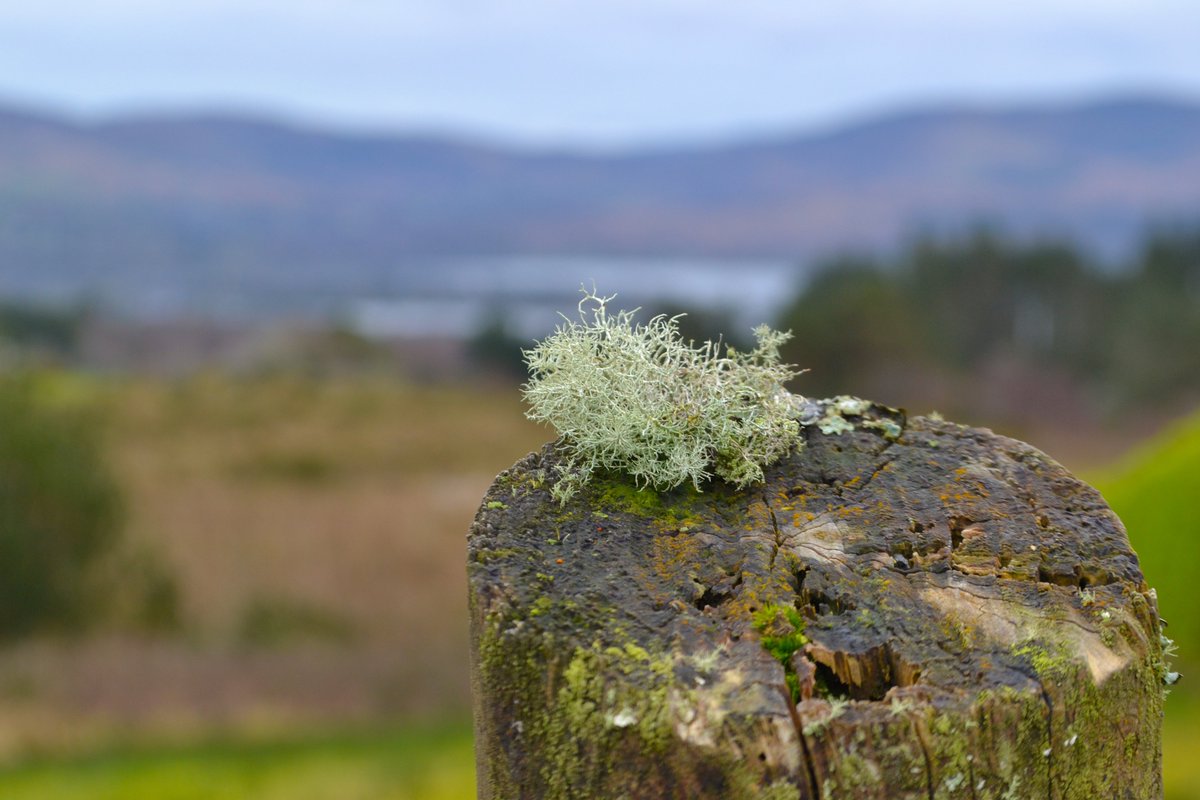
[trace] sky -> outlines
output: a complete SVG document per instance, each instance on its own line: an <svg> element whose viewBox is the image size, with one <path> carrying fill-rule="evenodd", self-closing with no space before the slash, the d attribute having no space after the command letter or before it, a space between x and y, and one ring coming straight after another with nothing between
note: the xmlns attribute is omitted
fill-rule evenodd
<svg viewBox="0 0 1200 800"><path fill-rule="evenodd" d="M90 118L137 112L235 110L347 129L382 131L445 131L534 144L556 143L607 147L724 139L750 134L827 127L909 106L967 102L983 105L1080 100L1141 91L1200 99L1200 4L1193 0L905 0L842 0L833 4L790 0L372 0L0 0L0 103L33 105Z"/></svg>

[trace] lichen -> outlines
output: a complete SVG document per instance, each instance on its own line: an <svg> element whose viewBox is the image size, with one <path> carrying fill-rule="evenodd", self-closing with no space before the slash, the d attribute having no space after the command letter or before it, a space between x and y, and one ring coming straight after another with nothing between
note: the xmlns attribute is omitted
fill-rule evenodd
<svg viewBox="0 0 1200 800"><path fill-rule="evenodd" d="M857 427L878 432L891 442L896 440L903 434L903 427L894 420L883 416L879 417L867 416L872 404L867 400L847 395L842 395L817 403L810 403L800 410L800 421L802 425L814 426L824 435L838 435L854 431L857 424L846 417L858 417Z"/></svg>
<svg viewBox="0 0 1200 800"><path fill-rule="evenodd" d="M562 504L601 470L614 470L630 475L639 486L667 490L689 483L697 490L714 475L740 487L762 482L767 466L800 444L800 427L792 415L792 395L782 387L799 373L779 361L779 348L791 336L762 326L754 330L757 346L746 354L710 341L698 346L681 338L677 319L658 315L644 324L634 324L634 312L608 313L607 305L613 298L585 291L579 306L579 322L565 317L553 335L524 353L531 377L524 389L530 419L551 424L559 431L563 460L555 467L559 477L551 492Z"/></svg>
<svg viewBox="0 0 1200 800"><path fill-rule="evenodd" d="M863 428L880 431L886 439L895 440L901 436L903 429L899 423L887 418L880 418L878 419L865 419L860 423Z"/></svg>
<svg viewBox="0 0 1200 800"><path fill-rule="evenodd" d="M831 411L826 416L819 420L816 424L821 433L828 435L839 435L845 432L850 432L854 430L854 426L840 415Z"/></svg>

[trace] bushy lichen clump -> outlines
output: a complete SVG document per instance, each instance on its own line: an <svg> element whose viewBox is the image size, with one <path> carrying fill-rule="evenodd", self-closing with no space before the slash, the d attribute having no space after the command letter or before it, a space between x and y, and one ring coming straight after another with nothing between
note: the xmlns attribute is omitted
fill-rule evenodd
<svg viewBox="0 0 1200 800"><path fill-rule="evenodd" d="M710 341L699 345L681 340L676 319L658 315L645 324L634 324L634 311L607 312L607 303L613 299L585 291L579 306L580 321L565 318L554 334L524 354L532 377L524 389L531 419L552 424L560 433L566 458L552 494L563 503L598 470L617 470L631 475L640 485L666 491L690 481L698 489L713 474L741 487L763 480L763 469L800 443L800 425L794 418L794 398L782 386L797 373L779 361L779 347L790 336L760 325L755 331L757 346L746 354Z"/></svg>

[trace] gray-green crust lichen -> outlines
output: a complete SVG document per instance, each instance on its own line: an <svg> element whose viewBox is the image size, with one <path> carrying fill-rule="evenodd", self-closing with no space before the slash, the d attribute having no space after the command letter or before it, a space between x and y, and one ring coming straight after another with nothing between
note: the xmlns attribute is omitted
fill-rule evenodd
<svg viewBox="0 0 1200 800"><path fill-rule="evenodd" d="M1166 662L1155 601L1119 521L1098 494L1044 455L1019 442L936 419L913 417L850 397L798 408L807 446L767 470L763 485L739 489L720 482L662 492L638 488L621 475L600 473L565 506L551 499L546 485L557 458L552 448L532 455L498 478L482 505L468 540L480 797L484 798L766 798L796 800L855 798L1161 798L1161 721Z"/></svg>

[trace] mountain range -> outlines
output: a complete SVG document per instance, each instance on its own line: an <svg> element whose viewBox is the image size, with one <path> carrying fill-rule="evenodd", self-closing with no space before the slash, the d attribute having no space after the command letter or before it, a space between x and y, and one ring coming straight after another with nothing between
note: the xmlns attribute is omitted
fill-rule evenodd
<svg viewBox="0 0 1200 800"><path fill-rule="evenodd" d="M1149 96L1128 96L1074 105L929 108L890 114L822 131L761 137L704 146L658 147L607 153L515 147L462 137L356 135L233 115L138 116L89 122L13 108L0 111L0 291L50 291L171 281L183 287L249 283L289 290L369 286L432 255L568 254L809 259L839 250L889 247L916 233L950 231L985 222L1018 235L1070 236L1104 254L1130 247L1149 223L1200 220L1200 102Z"/></svg>

